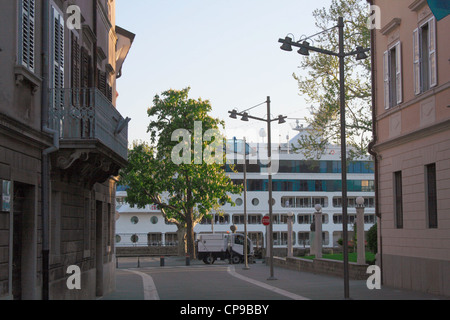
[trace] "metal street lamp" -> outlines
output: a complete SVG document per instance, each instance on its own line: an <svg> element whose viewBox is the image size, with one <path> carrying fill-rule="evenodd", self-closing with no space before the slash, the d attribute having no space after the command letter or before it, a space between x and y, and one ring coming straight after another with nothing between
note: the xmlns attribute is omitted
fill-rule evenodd
<svg viewBox="0 0 450 320"><path fill-rule="evenodd" d="M249 270L248 261L248 243L247 236L248 238L247 225L247 218L248 220L247 211L247 153L247 144L245 136L243 141L244 143L244 232L245 236L244 243L244 257L245 265L244 270Z"/></svg>
<svg viewBox="0 0 450 320"><path fill-rule="evenodd" d="M349 56L356 55L356 60L361 60L367 58L366 52L368 52L372 49L365 49L362 47L357 47L355 51L345 53L344 48L344 21L343 17L339 17L337 26L331 28L323 31L317 34L326 32L337 27L339 30L339 51L338 53L312 46L304 39L303 43L293 42L291 37L287 37L284 39L279 39L279 43L283 44L281 49L285 51L292 51L292 46L298 47L301 49L297 52L303 55L309 55L309 51L312 51L328 55L339 57L340 75L340 102L341 124L341 153L342 181L343 225L343 244L344 266L344 291L345 299L349 299L349 276L348 241L348 218L347 183L347 158L345 118L346 114L346 110L345 105L346 101L345 96L345 58ZM316 35L314 35L308 38L309 39Z"/></svg>
<svg viewBox="0 0 450 320"><path fill-rule="evenodd" d="M280 125L286 122L287 117L279 115L277 118L271 119L271 101L269 96L266 101L267 107L267 119L265 119L249 115L247 111L251 109L241 112L237 112L237 110L229 111L230 117L234 119L238 116L242 117L242 121L248 121L251 119L261 121L267 123L268 139L268 160L269 192L269 216L271 222L269 226L269 232L270 242L269 240L270 254L269 260L270 262L270 276L267 280L278 280L274 277L273 258L273 204L272 181L272 159L271 136L271 123L277 120ZM250 109L256 108L258 105Z"/></svg>

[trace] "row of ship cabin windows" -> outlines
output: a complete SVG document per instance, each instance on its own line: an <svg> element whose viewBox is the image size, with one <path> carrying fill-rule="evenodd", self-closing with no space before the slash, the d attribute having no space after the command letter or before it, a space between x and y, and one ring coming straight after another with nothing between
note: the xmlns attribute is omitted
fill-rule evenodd
<svg viewBox="0 0 450 320"><path fill-rule="evenodd" d="M329 208L328 197L314 197L286 196L281 198L281 207L286 208L314 208L318 203L324 208ZM365 197L365 208L375 208L375 197ZM333 207L338 208L342 208L342 197L333 197ZM356 208L356 201L357 197L348 197L347 202L349 208ZM251 203L253 206L257 206L261 203L258 198L251 199ZM244 201L240 198L235 200L236 207L242 206ZM277 200L273 199L271 204L275 205Z"/></svg>
<svg viewBox="0 0 450 320"><path fill-rule="evenodd" d="M201 220L200 225L211 225L214 218L214 224L221 225L226 225L230 224L230 215L225 214L214 216L212 219L205 217ZM297 216L293 215L293 223L302 224L312 224L313 220L313 214L298 214ZM247 223L251 225L258 225L262 224L263 214L249 214L248 217ZM273 218L272 220L274 224L288 224L288 214L273 214ZM243 214L234 214L232 217L232 223L237 225L245 223L245 218ZM366 224L375 224L375 214L365 214L364 219ZM342 214L333 214L333 224L342 224ZM348 223L351 224L355 223L356 219L356 214L348 214ZM322 214L322 224L329 224L329 214ZM141 221L137 216L133 216L130 220L133 225L136 225ZM152 224L158 224L158 217L154 216L149 219ZM165 222L169 225L171 223Z"/></svg>
<svg viewBox="0 0 450 320"><path fill-rule="evenodd" d="M341 161L328 161L306 160L275 160L273 162L273 173L341 173ZM347 164L347 172L350 174L374 174L374 161L349 161ZM248 159L247 170L248 173L264 173L268 166L260 162L259 160L257 164L249 160ZM227 164L225 171L229 173L233 172L244 173L243 160L239 161L235 160L233 165L233 169Z"/></svg>
<svg viewBox="0 0 450 320"><path fill-rule="evenodd" d="M342 180L272 180L272 191L277 192L342 192ZM375 192L375 184L374 180L347 180L347 192ZM267 192L269 189L269 181L262 179L247 179L247 191L252 192ZM232 179L232 182L236 185L244 185L244 179Z"/></svg>
<svg viewBox="0 0 450 320"><path fill-rule="evenodd" d="M145 234L121 235L117 234L115 238L116 240L116 244L127 244L145 246L178 246L178 235L175 233L164 233L164 237L162 233L149 233ZM311 232L299 232L297 233L293 232L292 241L293 239L293 245L310 246L311 242ZM284 231L280 231L276 232L273 232L273 240L275 246L286 246L288 243L288 232ZM264 236L262 232L249 232L248 235L255 247L264 247ZM330 245L330 232L324 231L322 234L323 245L326 246ZM333 232L333 239L337 239L341 236L340 232ZM351 230L348 235L352 236ZM332 244L337 245L337 242Z"/></svg>
<svg viewBox="0 0 450 320"><path fill-rule="evenodd" d="M293 215L293 223L302 225L307 224L312 224L313 220L313 214L298 214L297 216ZM262 214L249 214L247 218L247 223L251 225L261 225L263 216ZM273 224L288 224L288 214L273 214L272 217ZM214 217L214 224L223 225L230 224L230 217L227 213L223 215ZM242 214L232 214L232 223L238 225L243 225L245 222L245 216ZM374 224L376 221L374 214L367 214L363 217L366 224ZM342 214L333 214L333 224L342 224ZM353 225L356 221L356 214L348 214L348 223ZM328 214L322 214L322 224L328 224L330 223ZM203 225L208 225L212 224L212 219L203 218L200 224Z"/></svg>
<svg viewBox="0 0 450 320"><path fill-rule="evenodd" d="M328 197L303 197L287 196L281 198L281 207L286 208L314 208L318 203L324 208L329 207ZM375 208L375 197L365 197L365 208ZM333 197L333 208L342 208L342 197ZM352 208L356 207L356 201L357 197L348 197L348 207ZM236 206L241 207L244 203L243 198L237 198L235 201ZM124 197L117 197L116 200L118 206L125 204ZM258 206L260 202L258 198L253 198L250 203L254 206ZM273 199L272 204L275 205L277 200Z"/></svg>

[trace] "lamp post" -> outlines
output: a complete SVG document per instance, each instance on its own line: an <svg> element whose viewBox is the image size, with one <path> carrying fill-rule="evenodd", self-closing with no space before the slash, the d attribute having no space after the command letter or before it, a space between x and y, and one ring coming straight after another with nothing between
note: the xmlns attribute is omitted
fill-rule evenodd
<svg viewBox="0 0 450 320"><path fill-rule="evenodd" d="M244 143L244 235L244 257L245 265L243 269L245 270L249 270L250 269L248 265L248 245L247 234L248 236L247 227L247 146L246 139L245 136L243 141Z"/></svg>
<svg viewBox="0 0 450 320"><path fill-rule="evenodd" d="M342 189L343 217L343 241L344 275L344 291L345 299L349 299L349 285L348 232L348 218L347 183L347 159L346 136L346 124L345 119L346 115L345 82L345 57L356 55L356 60L362 60L368 58L368 57L365 53L371 50L361 47L357 47L355 51L347 53L344 52L344 21L343 17L339 17L337 26L319 33L323 33L328 31L337 27L339 31L339 52L337 53L332 51L314 47L309 44L306 40L313 37L306 38L302 43L298 42L293 42L291 38L279 39L279 42L282 43L281 49L285 51L292 51L292 46L299 47L298 54L309 56L309 51L316 52L337 57L339 58L340 88L341 144Z"/></svg>
<svg viewBox="0 0 450 320"><path fill-rule="evenodd" d="M267 123L268 139L268 167L269 187L268 185L269 193L269 216L270 218L269 233L268 237L270 237L269 245L270 255L269 259L270 263L270 276L267 280L278 280L274 277L273 258L273 205L272 182L272 160L271 137L271 122L278 121L280 125L286 122L287 117L281 115L276 118L272 119L271 116L271 100L268 96L266 102L267 108L267 119L265 119L249 115L248 113L249 109L242 112L238 112L237 110L229 111L230 117L231 118L236 120L238 116L242 117L242 121L248 122L250 118L251 119L261 121ZM255 108L256 106L252 108L251 109Z"/></svg>

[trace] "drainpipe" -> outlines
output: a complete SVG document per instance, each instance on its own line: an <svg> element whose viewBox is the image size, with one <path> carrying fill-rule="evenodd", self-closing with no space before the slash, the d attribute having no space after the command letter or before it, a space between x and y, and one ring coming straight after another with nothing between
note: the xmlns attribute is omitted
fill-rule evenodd
<svg viewBox="0 0 450 320"><path fill-rule="evenodd" d="M373 139L370 143L368 148L368 152L374 157L374 161L375 189L375 208L376 216L379 220L379 224L378 229L380 230L379 235L379 243L378 247L379 251L379 265L382 271L383 269L383 258L382 233L381 235L382 216L379 207L379 162L378 153L374 149L374 147L378 141L376 121L376 78L376 71L375 67L376 51L375 41L376 35L376 29L371 29L371 56L372 64L371 62L372 80L372 111L373 133ZM366 0L370 5L374 5L374 0ZM383 272L381 272L381 281L383 285Z"/></svg>
<svg viewBox="0 0 450 320"><path fill-rule="evenodd" d="M50 7L49 0L42 0L42 7L42 82L41 105L41 126L42 132L49 134L53 136L53 146L42 151L42 184L41 188L42 214L42 294L42 300L49 300L49 254L50 250L49 237L49 187L50 183L49 166L49 154L56 152L59 148L59 132L48 128L49 110L49 43L50 22L49 15Z"/></svg>

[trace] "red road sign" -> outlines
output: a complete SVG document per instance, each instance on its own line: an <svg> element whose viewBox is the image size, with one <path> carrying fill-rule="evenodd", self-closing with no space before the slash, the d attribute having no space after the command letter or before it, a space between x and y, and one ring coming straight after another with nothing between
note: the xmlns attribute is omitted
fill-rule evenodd
<svg viewBox="0 0 450 320"><path fill-rule="evenodd" d="M262 222L264 226L269 226L270 224L270 217L271 216L267 215L263 217Z"/></svg>

